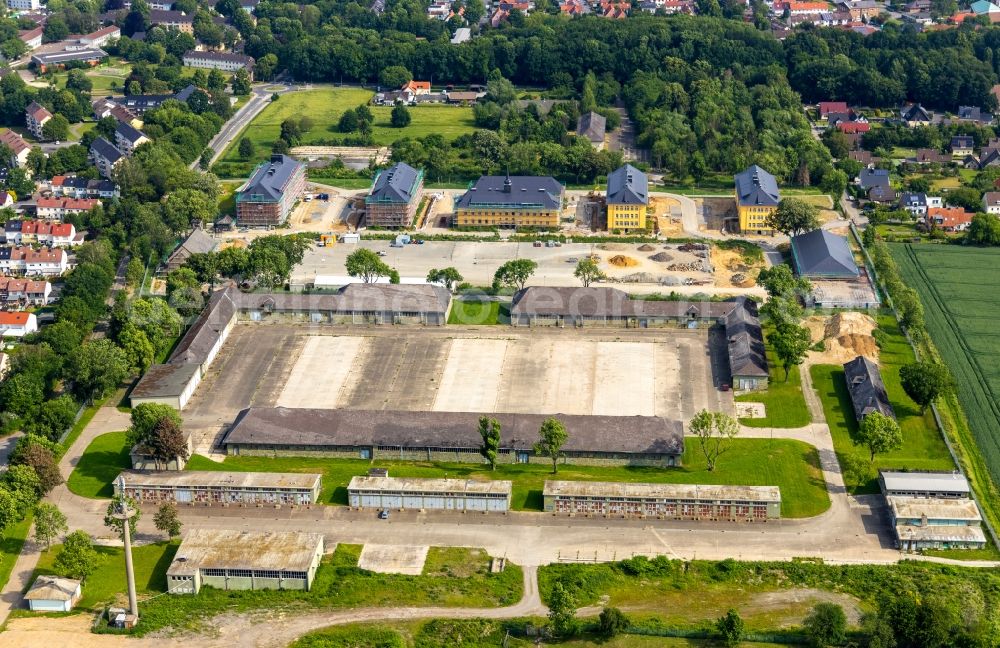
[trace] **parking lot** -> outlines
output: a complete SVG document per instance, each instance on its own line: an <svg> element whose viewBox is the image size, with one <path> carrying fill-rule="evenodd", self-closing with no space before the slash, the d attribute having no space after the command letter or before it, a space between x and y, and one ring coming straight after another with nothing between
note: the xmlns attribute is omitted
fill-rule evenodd
<svg viewBox="0 0 1000 648"><path fill-rule="evenodd" d="M733 412L732 393L719 391L718 384L728 381L724 342L720 333L701 330L598 330L474 328L406 329L400 327L371 329L289 324L240 324L234 329L207 376L183 413L187 429L194 431L196 446L206 451L215 437L241 409L252 405L296 407L601 415L653 415L686 420L702 408Z"/></svg>

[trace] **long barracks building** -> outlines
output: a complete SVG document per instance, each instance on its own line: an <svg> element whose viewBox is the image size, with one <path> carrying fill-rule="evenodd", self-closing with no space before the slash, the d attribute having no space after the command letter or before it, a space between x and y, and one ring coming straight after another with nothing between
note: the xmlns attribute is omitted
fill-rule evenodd
<svg viewBox="0 0 1000 648"><path fill-rule="evenodd" d="M563 203L564 187L552 177L509 176L482 176L455 202L455 225L462 227L558 227Z"/></svg>

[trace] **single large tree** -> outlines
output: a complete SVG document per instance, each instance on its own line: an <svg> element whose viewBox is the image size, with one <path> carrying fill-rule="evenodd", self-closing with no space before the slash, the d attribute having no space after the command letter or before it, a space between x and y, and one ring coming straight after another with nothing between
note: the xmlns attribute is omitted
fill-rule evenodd
<svg viewBox="0 0 1000 648"><path fill-rule="evenodd" d="M120 384L128 375L129 364L125 353L108 338L86 342L70 355L67 375L73 382L74 390L79 397L90 402L104 397Z"/></svg>
<svg viewBox="0 0 1000 648"><path fill-rule="evenodd" d="M591 257L584 257L579 260L574 271L574 276L580 280L584 287L588 287L592 282L597 281L603 278L604 274L600 269L597 262Z"/></svg>
<svg viewBox="0 0 1000 648"><path fill-rule="evenodd" d="M705 457L708 471L714 471L719 457L731 448L732 440L739 434L739 425L737 420L721 412L713 412L706 410L701 410L693 418L690 424L690 433L697 437L703 454Z"/></svg>
<svg viewBox="0 0 1000 648"><path fill-rule="evenodd" d="M55 559L53 566L56 572L63 576L84 581L95 570L98 557L91 538L86 532L79 530L67 535L62 546Z"/></svg>
<svg viewBox="0 0 1000 648"><path fill-rule="evenodd" d="M454 291L455 286L459 283L463 281L463 277L455 267L448 267L441 269L434 268L429 271L426 279L428 283L437 283L442 284L450 291Z"/></svg>
<svg viewBox="0 0 1000 648"><path fill-rule="evenodd" d="M558 470L558 460L562 455L561 450L568 439L568 433L564 425L558 419L550 417L545 420L542 424L539 433L539 441L534 444L534 451L539 454L550 457L552 462L552 471L554 475Z"/></svg>
<svg viewBox="0 0 1000 648"><path fill-rule="evenodd" d="M745 628L743 620L735 609L729 609L727 613L716 621L716 629L724 645L731 647L739 645L741 643L745 633Z"/></svg>
<svg viewBox="0 0 1000 648"><path fill-rule="evenodd" d="M179 536L182 528L182 524L179 518L177 506L174 502L164 502L158 509L154 517L154 524L157 529L165 533L171 538Z"/></svg>
<svg viewBox="0 0 1000 648"><path fill-rule="evenodd" d="M900 448L903 443L903 439L900 427L896 420L879 412L872 412L864 416L860 423L858 433L858 439L870 450L870 460L874 461L876 454L888 452Z"/></svg>
<svg viewBox="0 0 1000 648"><path fill-rule="evenodd" d="M174 459L187 460L189 453L186 438L179 425L172 418L164 418L156 423L148 437L140 442L153 459L158 470Z"/></svg>
<svg viewBox="0 0 1000 648"><path fill-rule="evenodd" d="M403 128L409 125L411 121L411 115L409 110L403 103L398 103L392 108L390 119L391 126L395 128Z"/></svg>
<svg viewBox="0 0 1000 648"><path fill-rule="evenodd" d="M495 273L493 283L495 288L508 287L521 291L538 266L535 261L528 259L516 259L507 262L500 266Z"/></svg>
<svg viewBox="0 0 1000 648"><path fill-rule="evenodd" d="M816 229L821 225L818 216L818 208L802 200L793 198L785 198L780 201L777 208L768 216L766 223L769 228L789 236L793 236Z"/></svg>
<svg viewBox="0 0 1000 648"><path fill-rule="evenodd" d="M35 507L34 516L34 537L37 543L44 545L47 550L55 538L68 530L67 521L65 516L56 505L42 501Z"/></svg>
<svg viewBox="0 0 1000 648"><path fill-rule="evenodd" d="M498 453L500 448L501 438L501 425L495 418L483 416L479 420L479 433L482 439L482 444L480 450L480 454L486 459L490 466L491 470L495 470Z"/></svg>
<svg viewBox="0 0 1000 648"><path fill-rule="evenodd" d="M847 622L845 613L841 605L825 602L816 604L811 612L803 622L803 628L811 646L815 648L825 648L829 646L839 646L843 644L846 638Z"/></svg>
<svg viewBox="0 0 1000 648"><path fill-rule="evenodd" d="M170 420L178 426L183 425L179 412L169 405L157 403L141 403L133 408L130 415L131 425L127 431L126 443L131 447L148 440L153 434L155 428L164 419Z"/></svg>
<svg viewBox="0 0 1000 648"><path fill-rule="evenodd" d="M953 391L955 386L954 380L948 368L943 364L932 362L915 362L904 366L899 370L901 384L904 390L913 401L920 406L922 415L936 399Z"/></svg>
<svg viewBox="0 0 1000 648"><path fill-rule="evenodd" d="M808 279L796 277L789 265L783 263L772 267L761 269L755 282L764 288L770 298L791 297L800 292L807 292L812 288Z"/></svg>
<svg viewBox="0 0 1000 648"><path fill-rule="evenodd" d="M785 371L785 381L788 380L791 367L799 365L803 362L811 344L809 329L790 321L783 321L778 324L774 331L767 336L768 340Z"/></svg>
<svg viewBox="0 0 1000 648"><path fill-rule="evenodd" d="M374 251L364 248L359 248L348 256L345 263L346 269L350 276L361 278L364 283L375 283L379 278L389 276L391 272L391 268L381 260L381 258Z"/></svg>
<svg viewBox="0 0 1000 648"><path fill-rule="evenodd" d="M577 604L575 598L572 593L561 581L557 581L551 589L549 597L549 612L548 617L552 627L553 634L559 637L568 637L576 634L577 624L576 618Z"/></svg>

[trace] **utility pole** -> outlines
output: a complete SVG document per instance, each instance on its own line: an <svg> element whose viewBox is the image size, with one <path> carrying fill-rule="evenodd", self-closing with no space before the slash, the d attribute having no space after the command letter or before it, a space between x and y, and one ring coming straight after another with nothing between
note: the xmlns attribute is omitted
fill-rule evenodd
<svg viewBox="0 0 1000 648"><path fill-rule="evenodd" d="M124 476L120 475L118 480L119 494L119 499L114 518L123 521L123 535L125 562L130 613L138 620L138 613L134 572L131 547L130 527L129 520L136 515L136 511L130 509L125 498L125 483Z"/></svg>

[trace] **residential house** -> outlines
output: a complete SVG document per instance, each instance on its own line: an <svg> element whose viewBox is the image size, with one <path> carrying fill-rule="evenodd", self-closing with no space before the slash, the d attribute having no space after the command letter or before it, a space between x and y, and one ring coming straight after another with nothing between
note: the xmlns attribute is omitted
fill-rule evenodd
<svg viewBox="0 0 1000 648"><path fill-rule="evenodd" d="M848 113L849 109L847 102L837 101L829 101L827 102L820 102L818 106L819 108L819 114L821 119L827 119L830 113L843 114Z"/></svg>
<svg viewBox="0 0 1000 648"><path fill-rule="evenodd" d="M918 219L926 216L927 210L927 197L925 193L903 192L900 197L899 208L912 214Z"/></svg>
<svg viewBox="0 0 1000 648"><path fill-rule="evenodd" d="M889 186L889 171L885 169L879 169L867 168L860 171L854 183L865 191L877 185Z"/></svg>
<svg viewBox="0 0 1000 648"><path fill-rule="evenodd" d="M818 23L822 26L829 27L837 27L849 25L853 20L849 12L836 11L831 13L824 13L820 15Z"/></svg>
<svg viewBox="0 0 1000 648"><path fill-rule="evenodd" d="M110 99L105 98L97 100L93 103L93 113L96 120L99 120L109 116L114 117L117 121L128 124L134 128L140 129L143 125L143 121L125 107Z"/></svg>
<svg viewBox="0 0 1000 648"><path fill-rule="evenodd" d="M455 225L462 227L512 227L527 226L559 228L565 188L552 177L524 176L509 176L482 176L455 202Z"/></svg>
<svg viewBox="0 0 1000 648"><path fill-rule="evenodd" d="M108 56L107 52L99 48L82 48L49 53L35 54L31 56L31 63L40 74L44 74L51 69L62 69L69 63L84 63L92 67L97 65Z"/></svg>
<svg viewBox="0 0 1000 648"><path fill-rule="evenodd" d="M142 145L151 141L144 133L123 122L119 122L116 126L114 135L116 147L124 156L129 157L134 153L135 149Z"/></svg>
<svg viewBox="0 0 1000 648"><path fill-rule="evenodd" d="M992 123L994 119L994 115L984 111L979 106L959 106L958 115L958 119L964 121L970 121L982 124L988 124Z"/></svg>
<svg viewBox="0 0 1000 648"><path fill-rule="evenodd" d="M264 162L257 166L247 183L236 192L236 210L237 222L242 226L265 227L274 227L285 222L294 204L302 197L305 187L305 165L285 155L275 153L268 162Z"/></svg>
<svg viewBox="0 0 1000 648"><path fill-rule="evenodd" d="M867 198L872 202L880 204L890 204L895 202L897 198L897 192L888 185L877 185L870 187L867 193Z"/></svg>
<svg viewBox="0 0 1000 648"><path fill-rule="evenodd" d="M0 144L6 145L12 151L12 156L9 162L11 166L22 167L26 164L28 155L31 149L22 137L12 130L7 130L0 134Z"/></svg>
<svg viewBox="0 0 1000 648"><path fill-rule="evenodd" d="M983 210L989 214L1000 215L1000 192L993 191L995 192L986 192L983 197Z"/></svg>
<svg viewBox="0 0 1000 648"><path fill-rule="evenodd" d="M7 191L0 191L0 208L4 208L13 206L15 202L14 197L12 193Z"/></svg>
<svg viewBox="0 0 1000 648"><path fill-rule="evenodd" d="M218 247L219 241L211 236L200 228L195 228L191 233L171 254L166 263L166 270L169 272L179 268L194 254L202 254L212 252Z"/></svg>
<svg viewBox="0 0 1000 648"><path fill-rule="evenodd" d="M23 598L28 601L29 610L35 612L70 612L82 596L81 581L49 575L39 575Z"/></svg>
<svg viewBox="0 0 1000 648"><path fill-rule="evenodd" d="M12 306L25 305L45 306L50 302L51 284L47 281L13 277L0 275L0 305Z"/></svg>
<svg viewBox="0 0 1000 648"><path fill-rule="evenodd" d="M44 107L33 100L27 107L25 113L25 118L26 126L30 133L38 140L44 140L43 127L54 116Z"/></svg>
<svg viewBox="0 0 1000 648"><path fill-rule="evenodd" d="M473 91L455 91L447 93L447 102L453 104L470 105L476 103L481 96L481 93Z"/></svg>
<svg viewBox="0 0 1000 648"><path fill-rule="evenodd" d="M840 131L846 134L863 134L869 132L871 125L866 121L838 121L835 126Z"/></svg>
<svg viewBox="0 0 1000 648"><path fill-rule="evenodd" d="M12 337L19 338L37 332L38 328L36 315L34 313L18 312L0 311L0 338L7 337Z"/></svg>
<svg viewBox="0 0 1000 648"><path fill-rule="evenodd" d="M405 92L410 92L414 97L431 93L431 85L429 81L421 81L411 80L402 86L401 90Z"/></svg>
<svg viewBox="0 0 1000 648"><path fill-rule="evenodd" d="M121 37L121 32L119 27L114 25L110 25L97 30L83 36L78 39L80 44L92 48L101 48L110 41Z"/></svg>
<svg viewBox="0 0 1000 648"><path fill-rule="evenodd" d="M160 26L169 29L175 29L189 34L193 34L193 17L181 11L150 10L148 20L151 26Z"/></svg>
<svg viewBox="0 0 1000 648"><path fill-rule="evenodd" d="M627 163L608 175L606 198L607 212L607 230L627 233L645 230L647 226L647 212L649 205L648 179L645 173Z"/></svg>
<svg viewBox="0 0 1000 648"><path fill-rule="evenodd" d="M43 27L38 27L31 29L19 31L19 39L24 42L30 52L42 45L43 31L44 31Z"/></svg>
<svg viewBox="0 0 1000 648"><path fill-rule="evenodd" d="M82 178L72 175L65 176L54 176L46 185L55 197L84 198L93 198L106 199L120 196L119 187L109 180L89 179Z"/></svg>
<svg viewBox="0 0 1000 648"><path fill-rule="evenodd" d="M7 0L7 4L8 8L14 11L34 11L40 9L41 5L40 0Z"/></svg>
<svg viewBox="0 0 1000 648"><path fill-rule="evenodd" d="M28 275L59 276L68 269L68 256L64 250L56 248L45 248L37 250L26 246L0 247L0 273L10 273Z"/></svg>
<svg viewBox="0 0 1000 648"><path fill-rule="evenodd" d="M125 157L114 145L102 137L99 137L93 141L90 150L90 158L103 176L110 179L114 169Z"/></svg>
<svg viewBox="0 0 1000 648"><path fill-rule="evenodd" d="M964 157L968 155L972 155L975 147L973 136L952 136L950 144L950 149L953 157Z"/></svg>
<svg viewBox="0 0 1000 648"><path fill-rule="evenodd" d="M843 0L836 3L837 10L849 13L853 21L858 22L877 17L884 9L883 5L872 0Z"/></svg>
<svg viewBox="0 0 1000 648"><path fill-rule="evenodd" d="M991 18L991 22L995 15L1000 17L1000 6L999 6L988 0L977 0L971 3L970 10L977 16L986 16Z"/></svg>
<svg viewBox="0 0 1000 648"><path fill-rule="evenodd" d="M400 162L385 170L379 171L374 178L371 189L365 199L365 224L369 226L394 227L410 227L413 223L423 186L424 177L422 170L418 170L405 163Z"/></svg>
<svg viewBox="0 0 1000 648"><path fill-rule="evenodd" d="M802 16L806 15L817 16L822 13L829 11L830 7L826 2L814 2L794 0L789 0L785 1L779 0L773 3L773 9L776 15L782 15L787 11L790 16Z"/></svg>
<svg viewBox="0 0 1000 648"><path fill-rule="evenodd" d="M471 29L467 27L463 27L456 29L454 35L450 41L451 44L460 44L469 41L471 38Z"/></svg>
<svg viewBox="0 0 1000 648"><path fill-rule="evenodd" d="M175 94L159 95L128 95L117 101L134 114L141 115L147 111L158 108L165 102L169 100L176 100L182 102L186 102L197 89L194 85L189 85Z"/></svg>
<svg viewBox="0 0 1000 648"><path fill-rule="evenodd" d="M745 233L753 233L770 235L774 232L766 223L769 216L776 210L781 198L775 177L764 169L756 165L752 165L734 177L735 185L735 194L740 230Z"/></svg>
<svg viewBox="0 0 1000 648"><path fill-rule="evenodd" d="M931 226L947 232L958 232L966 230L971 223L973 214L967 212L961 207L942 207L930 208L929 206L927 214L927 223Z"/></svg>
<svg viewBox="0 0 1000 648"><path fill-rule="evenodd" d="M857 279L860 272L846 238L821 229L817 229L809 232L791 237L790 244L793 266L799 276L814 279Z"/></svg>
<svg viewBox="0 0 1000 648"><path fill-rule="evenodd" d="M907 126L911 127L931 124L933 120L932 114L919 104L911 104L902 106L900 113L900 118Z"/></svg>
<svg viewBox="0 0 1000 648"><path fill-rule="evenodd" d="M227 72L234 72L244 69L252 75L255 60L251 57L242 54L227 52L203 51L191 50L184 54L183 61L184 66L207 69L215 69Z"/></svg>
<svg viewBox="0 0 1000 648"><path fill-rule="evenodd" d="M602 115L592 111L582 114L579 118L577 128L577 135L587 138L595 148L599 150L604 148L606 131L606 118Z"/></svg>
<svg viewBox="0 0 1000 648"><path fill-rule="evenodd" d="M101 201L93 198L75 198L63 196L64 197L41 197L37 199L36 214L39 218L63 220L67 215L80 214L88 212L95 207L101 205Z"/></svg>
<svg viewBox="0 0 1000 648"><path fill-rule="evenodd" d="M878 365L867 357L860 355L843 365L847 388L852 402L856 417L859 422L867 415L876 412L894 419L896 418L885 387L881 377Z"/></svg>
<svg viewBox="0 0 1000 648"><path fill-rule="evenodd" d="M916 164L948 164L954 161L952 156L948 154L939 152L935 149L926 148L922 148L917 150L915 157L911 160Z"/></svg>
<svg viewBox="0 0 1000 648"><path fill-rule="evenodd" d="M78 236L73 224L30 219L8 221L4 226L4 242L16 245L42 245L50 247L62 247L78 245L84 241L82 235Z"/></svg>
<svg viewBox="0 0 1000 648"><path fill-rule="evenodd" d="M1000 165L1000 147L988 147L981 150L981 155L978 161L978 169L984 169Z"/></svg>
<svg viewBox="0 0 1000 648"><path fill-rule="evenodd" d="M876 159L870 151L860 150L854 150L849 152L849 158L859 162L865 166L868 166L874 163Z"/></svg>

